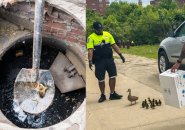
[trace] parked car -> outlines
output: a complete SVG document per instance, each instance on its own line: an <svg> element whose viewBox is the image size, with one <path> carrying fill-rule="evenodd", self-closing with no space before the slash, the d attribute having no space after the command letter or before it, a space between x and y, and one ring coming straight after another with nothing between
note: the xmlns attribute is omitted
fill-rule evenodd
<svg viewBox="0 0 185 130"><path fill-rule="evenodd" d="M173 32L169 33L169 37L165 38L160 44L160 46L158 52L158 68L160 73L164 72L165 71L170 68L171 68L171 67L175 62L176 64L176 62L180 55L182 47L183 47L183 44L185 44L185 21ZM183 64L185 65L185 60L183 60L182 63Z"/></svg>

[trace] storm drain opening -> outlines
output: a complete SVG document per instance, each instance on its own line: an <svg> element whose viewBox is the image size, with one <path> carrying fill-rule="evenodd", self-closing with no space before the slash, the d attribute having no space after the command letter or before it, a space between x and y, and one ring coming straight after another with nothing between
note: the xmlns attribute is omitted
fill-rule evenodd
<svg viewBox="0 0 185 130"><path fill-rule="evenodd" d="M14 124L19 127L24 128L41 128L51 126L64 120L77 110L81 104L84 100L85 96L85 88L79 89L66 93L61 93L61 90L55 84L55 93L53 101L49 108L42 112L36 115L27 113L22 110L19 105L14 100L13 94L14 88L14 83L18 73L23 68L32 68L32 48L33 38L24 36L21 40L15 41L15 44L8 48L6 52L4 53L0 62L0 73L1 71L0 80L0 95L2 100L0 104L2 113ZM42 46L41 60L40 67L42 69L48 69L48 71L59 54L65 56L67 49L63 42L51 37L43 37ZM64 75L66 75L66 80L73 80L70 78L74 78L77 72L68 74L67 72L64 72ZM74 69L72 65L66 62L66 68L64 65L65 70L62 69L57 71L66 71ZM78 80L74 80L75 83Z"/></svg>

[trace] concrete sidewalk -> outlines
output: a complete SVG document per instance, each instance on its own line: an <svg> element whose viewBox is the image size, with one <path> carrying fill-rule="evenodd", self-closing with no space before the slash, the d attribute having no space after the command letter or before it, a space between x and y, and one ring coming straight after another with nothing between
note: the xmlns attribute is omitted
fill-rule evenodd
<svg viewBox="0 0 185 130"><path fill-rule="evenodd" d="M163 98L162 94L158 91L136 80L131 77L124 76L123 74L118 73L116 91L120 94L124 95L123 99L115 101L111 101L107 98L109 98L109 89L108 84L106 86L106 91L107 101L100 103L97 102L100 95L98 84L97 80L95 79L94 72L90 70L87 65L86 73L87 79L87 91L86 89L87 95L87 130L184 130L185 124L185 108L181 109L176 108L165 105L164 104ZM157 99L161 99L163 103L162 106L156 107L156 109L148 109L148 110L141 108L141 104L144 99L148 98L148 97ZM130 106L130 102L127 99L128 92L126 92L130 87L132 91L132 95L138 96L139 100L137 104ZM107 78L105 82L108 83L108 79ZM123 66L124 68L124 63ZM142 72L145 73L147 72Z"/></svg>

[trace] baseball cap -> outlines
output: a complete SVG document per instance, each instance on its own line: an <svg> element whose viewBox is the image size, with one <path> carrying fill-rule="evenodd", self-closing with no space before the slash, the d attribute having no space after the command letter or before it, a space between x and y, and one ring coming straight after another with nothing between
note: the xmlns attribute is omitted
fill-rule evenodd
<svg viewBox="0 0 185 130"><path fill-rule="evenodd" d="M100 29L102 29L103 28L101 23L98 21L97 21L93 23L93 28L97 30Z"/></svg>

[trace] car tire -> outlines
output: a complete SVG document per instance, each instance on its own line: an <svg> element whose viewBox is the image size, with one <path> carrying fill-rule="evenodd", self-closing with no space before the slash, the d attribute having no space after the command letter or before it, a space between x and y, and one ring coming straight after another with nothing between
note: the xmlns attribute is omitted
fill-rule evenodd
<svg viewBox="0 0 185 130"><path fill-rule="evenodd" d="M166 51L161 51L160 53L159 51L158 60L158 68L160 73L164 72L165 71L170 68L170 64L167 56L165 52Z"/></svg>

